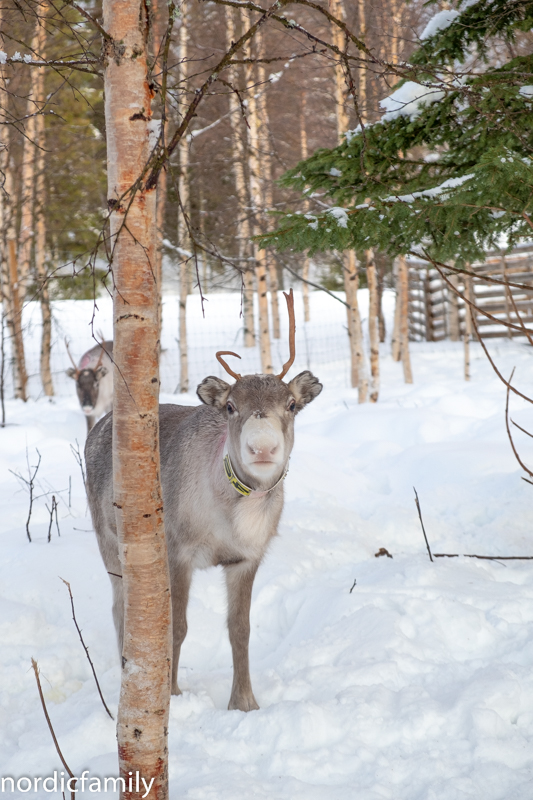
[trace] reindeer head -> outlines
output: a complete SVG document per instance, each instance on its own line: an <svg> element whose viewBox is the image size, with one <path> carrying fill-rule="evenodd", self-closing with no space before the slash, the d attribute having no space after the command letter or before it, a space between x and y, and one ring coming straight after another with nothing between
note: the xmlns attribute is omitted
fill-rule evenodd
<svg viewBox="0 0 533 800"><path fill-rule="evenodd" d="M108 372L107 368L101 365L105 351L103 343L100 343L101 353L95 366L88 366L91 360L88 353L83 356L78 367L73 359L69 349L67 340L65 340L66 347L73 366L66 371L66 375L76 380L76 389L81 408L84 413L89 416L93 413L98 401L99 387L99 382Z"/></svg>
<svg viewBox="0 0 533 800"><path fill-rule="evenodd" d="M287 383L282 380L295 360L295 327L293 290L285 295L289 312L290 328L290 356L281 373L277 376L266 374L242 376L232 371L220 356L225 355L239 355L225 351L217 352L217 358L229 374L237 380L232 386L219 378L212 376L205 378L198 387L197 393L201 401L218 409L227 417L228 426L227 450L236 473L240 480L255 489L263 491L272 487L284 474L294 442L294 417L321 392L322 386L310 371L304 371Z"/></svg>

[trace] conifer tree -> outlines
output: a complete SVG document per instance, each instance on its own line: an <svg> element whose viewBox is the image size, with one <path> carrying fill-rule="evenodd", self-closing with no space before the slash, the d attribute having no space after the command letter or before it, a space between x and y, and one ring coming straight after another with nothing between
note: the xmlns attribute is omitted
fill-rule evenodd
<svg viewBox="0 0 533 800"><path fill-rule="evenodd" d="M532 0L477 0L459 0L456 9L437 12L423 32L420 45L407 66L411 73L382 104L386 111L379 122L347 131L342 143L334 149L322 149L283 176L283 185L301 190L307 196L317 193L332 206L317 213L285 214L275 231L261 242L281 248L321 250L376 247L394 256L414 252L442 261L454 259L458 266L481 257L486 249L505 244L510 247L533 236L533 55L527 50L533 24Z"/></svg>

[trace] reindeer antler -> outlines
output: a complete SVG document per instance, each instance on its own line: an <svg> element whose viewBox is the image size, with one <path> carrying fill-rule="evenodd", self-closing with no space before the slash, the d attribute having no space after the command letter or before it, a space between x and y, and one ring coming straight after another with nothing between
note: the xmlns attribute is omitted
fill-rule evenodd
<svg viewBox="0 0 533 800"><path fill-rule="evenodd" d="M229 374L237 380L241 379L241 375L234 372L221 357L223 355L230 355L236 357L240 359L241 357L237 354L233 352L229 351L219 351L216 353L216 357L219 362Z"/></svg>
<svg viewBox="0 0 533 800"><path fill-rule="evenodd" d="M295 358L295 333L296 327L295 323L294 302L293 291L291 287L289 294L283 292L286 299L289 318L289 359L284 365L282 371L277 377L282 380L294 362Z"/></svg>
<svg viewBox="0 0 533 800"><path fill-rule="evenodd" d="M68 341L66 336L65 338L65 345L70 359L77 374L79 373L78 367L73 358L70 351Z"/></svg>
<svg viewBox="0 0 533 800"><path fill-rule="evenodd" d="M101 342L99 342L101 348L101 352L97 363L94 369L95 371L100 367L103 357L104 353L108 352L105 350L103 338Z"/></svg>

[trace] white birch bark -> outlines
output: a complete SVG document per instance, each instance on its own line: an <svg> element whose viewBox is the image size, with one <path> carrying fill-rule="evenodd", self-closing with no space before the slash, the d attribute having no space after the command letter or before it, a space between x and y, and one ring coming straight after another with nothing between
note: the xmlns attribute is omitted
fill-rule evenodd
<svg viewBox="0 0 533 800"><path fill-rule="evenodd" d="M348 332L350 347L351 369L351 386L359 388L359 402L366 402L368 385L364 369L364 355L363 338L357 294L358 283L357 264L355 253L349 251L343 254L343 270L346 298L349 308L347 313L348 319ZM341 142L343 135L348 128L349 119L346 108L344 72L339 61L335 63L335 93L338 141ZM343 33L337 26L332 24L331 29L333 42L343 51L344 45ZM334 16L340 19L344 19L344 8L342 0L331 0L331 10Z"/></svg>
<svg viewBox="0 0 533 800"><path fill-rule="evenodd" d="M401 359L400 325L401 317L401 298L399 272L399 257L394 261L393 272L395 283L396 294L395 303L395 308L393 328L391 343L391 349L393 360L397 362Z"/></svg>
<svg viewBox="0 0 533 800"><path fill-rule="evenodd" d="M400 333L400 341L401 357L405 383L411 384L413 381L409 348L409 334L408 293L408 266L405 256L400 256L398 260L398 275L399 291L398 296L400 303L400 321L399 325Z"/></svg>
<svg viewBox="0 0 533 800"><path fill-rule="evenodd" d="M187 304L189 289L191 265L189 259L181 255L179 270L180 281L179 310L179 343L180 373L179 390L181 394L189 391L187 328ZM189 164L190 158L189 143L185 135L178 146L180 171L179 183L180 207L178 211L178 245L185 250L192 250L192 246L188 232L185 214L190 219L190 203ZM187 77L188 37L188 15L190 11L190 5L183 0L181 7L181 24L179 35L180 80L184 86Z"/></svg>
<svg viewBox="0 0 533 800"><path fill-rule="evenodd" d="M472 320L472 314L471 307L468 301L472 302L473 296L473 284L471 276L465 276L465 296L467 301L465 304L465 323L464 346L464 376L466 381L470 381L470 343L472 336L473 329Z"/></svg>
<svg viewBox="0 0 533 800"><path fill-rule="evenodd" d="M261 210L263 219L264 230L272 229L266 211L272 209L273 203L273 180L271 146L267 100L268 81L265 66L260 60L257 66L257 115L258 129L257 136L258 158L260 165ZM280 339L280 318L278 293L279 287L275 260L271 252L267 250L266 255L271 302L272 324L272 334L275 339ZM263 27L256 34L256 50L259 60L267 56Z"/></svg>
<svg viewBox="0 0 533 800"><path fill-rule="evenodd" d="M35 273L39 286L39 295L41 310L42 327L40 361L40 376L45 396L53 396L54 392L51 369L51 342L52 320L46 266L45 175L45 153L46 149L45 126L45 117L39 113L35 121L35 138L36 150L35 173ZM42 110L46 101L45 90L45 76L44 69L35 69L34 92L36 110ZM45 60L46 34L45 26L40 25L36 51L41 59Z"/></svg>
<svg viewBox="0 0 533 800"><path fill-rule="evenodd" d="M250 88L248 105L249 113L249 143L249 163L250 191L252 206L254 235L260 235L259 216L262 202L260 178L259 149L259 128L255 83L252 69L248 69L246 84ZM262 373L273 373L268 311L267 260L265 249L259 248L254 242L255 269L258 297L258 307L259 341ZM251 25L251 15L249 11L245 11L245 19ZM246 51L248 58L252 53L248 47Z"/></svg>
<svg viewBox="0 0 533 800"><path fill-rule="evenodd" d="M378 302L377 272L372 248L366 251L366 270L369 293L369 315L368 319L370 350L371 381L369 402L377 402L379 396L380 380L379 349L379 325Z"/></svg>
<svg viewBox="0 0 533 800"><path fill-rule="evenodd" d="M40 70L32 70L30 75L31 83L26 112L28 117L25 123L21 182L19 246L18 251L18 269L22 298L31 280L31 267L32 247L34 240L34 210L35 188L35 171L36 149L35 145L37 112L38 108L36 100L36 84ZM33 53L39 53L39 48L42 44L41 25L40 16L37 16L31 48Z"/></svg>
<svg viewBox="0 0 533 800"><path fill-rule="evenodd" d="M344 280L346 299L348 305L347 312L348 333L351 353L351 386L358 389L358 402L363 403L367 401L368 383L366 372L361 321L357 297L359 282L355 252L351 250L345 252L343 256L344 268Z"/></svg>
<svg viewBox="0 0 533 800"><path fill-rule="evenodd" d="M304 322L310 321L310 308L309 285L306 281L309 279L310 261L307 251L304 255L302 270L302 291L304 311ZM300 131L301 159L306 160L308 156L308 144L306 124L306 96L305 89L302 93L302 102L300 120ZM309 212L309 202L304 200L304 213Z"/></svg>
<svg viewBox="0 0 533 800"><path fill-rule="evenodd" d="M4 198L6 217L6 246L4 262L4 288L7 311L6 324L11 341L14 395L16 399L27 400L27 376L23 336L21 287L19 278L17 246L15 194L12 163L9 161L5 171Z"/></svg>
<svg viewBox="0 0 533 800"><path fill-rule="evenodd" d="M151 800L168 800L168 723L171 669L171 625L170 588L160 478L158 400L159 396L159 372L158 287L154 275L156 252L156 192L140 186L133 197L130 190L141 174L150 152L151 90L148 81L147 59L148 21L143 0L116 1L104 0L104 26L110 38L104 41L104 74L108 180L108 205L112 211L110 221L114 291L114 342L113 465L114 503L119 542L125 610L125 629L117 733L120 772L127 785L129 774L138 770L147 781L154 779L147 797ZM122 799L140 800L144 791L122 791Z"/></svg>
<svg viewBox="0 0 533 800"><path fill-rule="evenodd" d="M245 164L246 154L246 130L242 127L240 103L236 93L232 91L229 95L229 105L232 134L233 162L233 169L238 206L237 215L237 233L239 245L239 258L248 259L253 256L251 223L248 209L251 204L248 188L246 184ZM243 299L244 347L255 347L255 329L253 299L254 288L253 283L253 269L241 261L244 265L243 270ZM226 5L226 47L230 46L232 41L236 41L240 31L241 12ZM239 86L239 71L234 65L229 72L229 82L234 86Z"/></svg>
<svg viewBox="0 0 533 800"><path fill-rule="evenodd" d="M457 294L453 291L449 291L449 298L450 302L449 309L449 321L450 337L452 341L460 341L460 335L459 310ZM452 274L449 279L455 288L457 288L459 284L458 275Z"/></svg>

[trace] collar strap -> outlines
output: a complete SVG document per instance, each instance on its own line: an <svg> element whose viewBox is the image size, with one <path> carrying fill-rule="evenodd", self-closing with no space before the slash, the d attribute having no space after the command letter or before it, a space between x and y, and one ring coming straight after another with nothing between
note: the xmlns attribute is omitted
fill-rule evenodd
<svg viewBox="0 0 533 800"><path fill-rule="evenodd" d="M274 489L284 480L288 473L290 458L283 473L277 482L269 489L262 491L255 490L249 487L239 480L233 468L227 448L225 446L223 456L224 472L229 482L240 495L245 497L252 496L258 497L266 495Z"/></svg>

